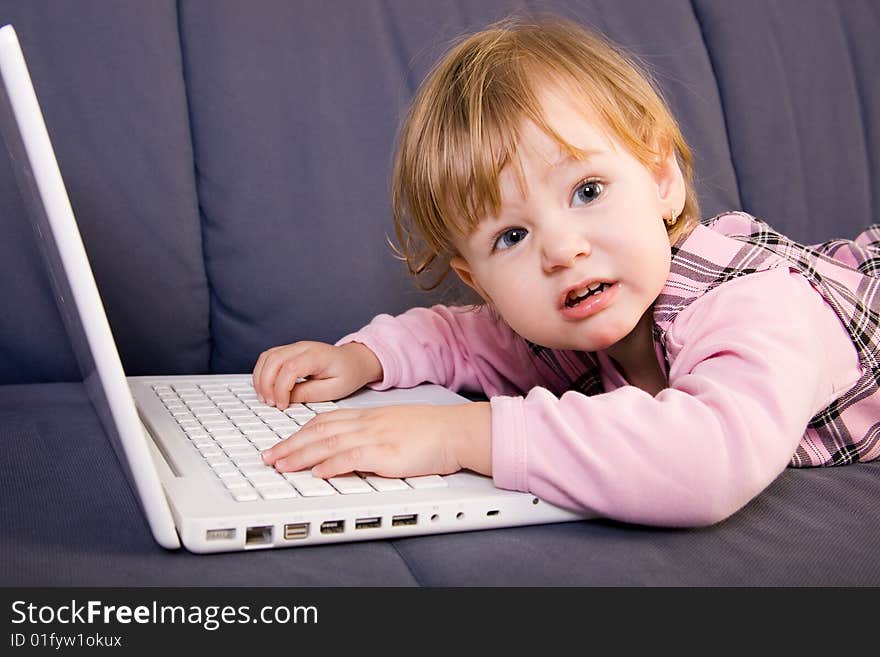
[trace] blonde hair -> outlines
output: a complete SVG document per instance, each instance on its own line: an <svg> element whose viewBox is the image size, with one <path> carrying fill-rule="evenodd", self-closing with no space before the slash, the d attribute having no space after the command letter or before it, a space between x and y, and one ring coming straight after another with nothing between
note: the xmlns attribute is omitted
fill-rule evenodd
<svg viewBox="0 0 880 657"><path fill-rule="evenodd" d="M543 118L538 93L548 79L583 97L587 107L643 165L653 170L673 153L681 167L686 186L686 202L677 222L668 232L672 243L699 222L698 201L693 187L692 154L673 115L645 71L617 47L599 35L563 18L543 17L532 21L514 16L463 39L439 61L419 88L402 128L393 168L392 207L399 254L424 291L437 287L449 272L448 259L457 253L451 239L453 235L467 236L484 217L497 213L500 208L499 174L508 164L518 168L517 148L522 121L528 118L573 157L582 158L585 154L558 135ZM445 267L432 283L424 284L421 279L440 256Z"/></svg>

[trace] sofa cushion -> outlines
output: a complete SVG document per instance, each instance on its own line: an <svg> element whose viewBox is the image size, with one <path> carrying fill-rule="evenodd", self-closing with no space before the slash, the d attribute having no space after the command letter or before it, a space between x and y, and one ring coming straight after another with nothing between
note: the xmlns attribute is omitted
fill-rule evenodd
<svg viewBox="0 0 880 657"><path fill-rule="evenodd" d="M743 209L763 218L796 240L814 243L838 237L854 237L869 224L879 220L877 194L880 187L880 100L878 42L880 16L875 2L806 0L795 5L754 0L732 3L697 0L694 4L719 86Z"/></svg>

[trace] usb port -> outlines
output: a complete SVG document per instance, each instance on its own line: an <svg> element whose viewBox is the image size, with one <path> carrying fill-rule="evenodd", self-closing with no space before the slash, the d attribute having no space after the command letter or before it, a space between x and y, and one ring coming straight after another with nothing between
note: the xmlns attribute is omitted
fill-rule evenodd
<svg viewBox="0 0 880 657"><path fill-rule="evenodd" d="M308 538L310 525L309 523L295 523L293 524L286 524L284 527L284 540L294 540Z"/></svg>
<svg viewBox="0 0 880 657"><path fill-rule="evenodd" d="M356 520L355 527L356 531L357 529L376 528L381 527L381 517L369 517L367 518L360 518Z"/></svg>
<svg viewBox="0 0 880 657"><path fill-rule="evenodd" d="M344 532L344 520L335 520L331 521L326 521L321 524L321 534L327 534L340 533Z"/></svg>
<svg viewBox="0 0 880 657"><path fill-rule="evenodd" d="M392 526L413 525L417 524L417 514L407 514L405 515L397 515L392 517Z"/></svg>

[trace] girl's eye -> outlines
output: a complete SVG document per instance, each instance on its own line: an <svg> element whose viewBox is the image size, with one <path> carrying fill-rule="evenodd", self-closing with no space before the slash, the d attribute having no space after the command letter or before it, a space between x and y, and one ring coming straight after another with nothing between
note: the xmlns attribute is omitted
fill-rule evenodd
<svg viewBox="0 0 880 657"><path fill-rule="evenodd" d="M600 181L591 180L581 183L575 190L572 199L572 206L579 206L586 205L595 200L601 195L604 189L604 185Z"/></svg>
<svg viewBox="0 0 880 657"><path fill-rule="evenodd" d="M503 250L511 248L524 239L528 233L527 230L520 228L512 228L505 231L498 236L493 246L493 250Z"/></svg>

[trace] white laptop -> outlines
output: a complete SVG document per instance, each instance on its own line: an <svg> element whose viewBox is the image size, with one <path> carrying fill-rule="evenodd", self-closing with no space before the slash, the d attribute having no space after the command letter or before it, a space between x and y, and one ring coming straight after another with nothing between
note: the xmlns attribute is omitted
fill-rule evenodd
<svg viewBox="0 0 880 657"><path fill-rule="evenodd" d="M468 400L439 386L430 385L380 392L364 390L337 402L293 406L284 412L258 403L250 374L126 378L91 270L19 43L12 25L0 27L0 127L27 210L46 260L55 295L92 401L158 543L167 548L185 547L195 553L297 546L576 520L587 517L553 506L529 494L497 489L490 478L465 471L451 475L393 479L359 473L326 480L314 478L307 472L281 475L259 461L259 451L292 433L315 414L336 408L413 403L457 404Z"/></svg>

